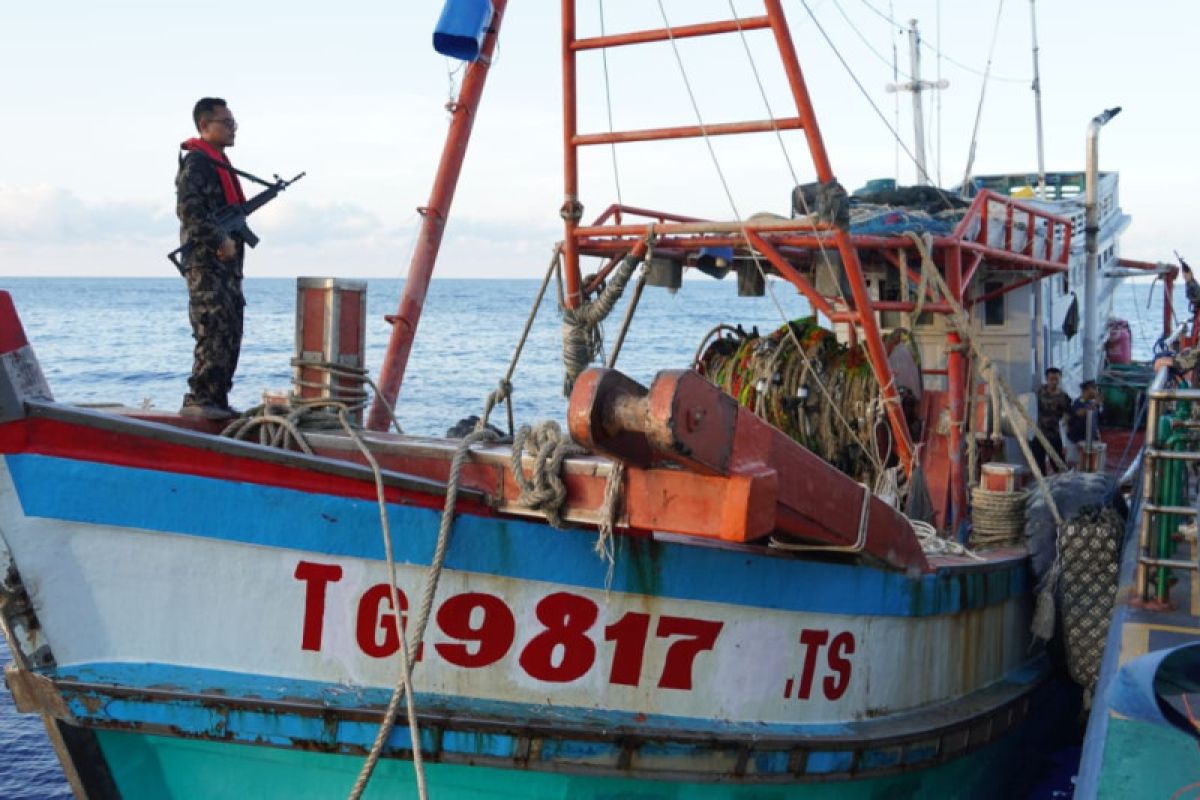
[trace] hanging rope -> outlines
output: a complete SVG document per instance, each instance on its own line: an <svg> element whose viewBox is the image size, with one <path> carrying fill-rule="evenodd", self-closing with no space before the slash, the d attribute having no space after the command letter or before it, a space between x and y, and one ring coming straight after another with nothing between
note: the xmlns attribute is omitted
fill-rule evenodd
<svg viewBox="0 0 1200 800"><path fill-rule="evenodd" d="M420 734L414 705L411 669L424 636L452 533L462 466L474 445L495 440L495 434L488 429L472 432L461 441L452 458L446 490L446 497L433 556L427 572L419 610L414 623L414 636L407 641L401 618L393 553L381 481L378 481L379 468L368 448L351 432L376 474L392 605L400 640L401 677L394 689L375 739L348 798L352 800L359 800L367 785L393 727L401 699L406 698L414 766L417 771L418 795L422 800L427 798L422 762Z"/></svg>
<svg viewBox="0 0 1200 800"><path fill-rule="evenodd" d="M577 308L561 307L563 318L562 336L563 358L565 371L564 395L569 396L577 378L598 355L601 344L599 325L610 313L622 294L635 269L643 261L641 256L631 254L624 258L605 287L592 302L585 301Z"/></svg>

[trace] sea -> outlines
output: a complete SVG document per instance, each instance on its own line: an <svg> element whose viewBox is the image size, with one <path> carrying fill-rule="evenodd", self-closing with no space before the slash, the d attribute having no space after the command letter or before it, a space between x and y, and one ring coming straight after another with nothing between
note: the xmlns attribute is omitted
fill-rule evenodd
<svg viewBox="0 0 1200 800"><path fill-rule="evenodd" d="M185 287L180 279L31 278L0 278L0 289L10 292L55 398L64 402L177 409L186 390L192 351ZM397 406L399 423L410 434L441 435L463 417L481 414L486 397L505 375L528 317L537 312L512 380L516 424L564 418L565 406L562 394L561 319L557 310L557 287L552 280L539 310L533 304L541 281L518 279L433 280ZM768 331L809 312L807 303L788 285L771 280L766 297L738 298L733 280L687 279L677 291L648 286L630 323L616 366L646 384L659 369L688 367L704 338L721 323ZM249 279L245 282L246 306L244 343L230 403L242 409L259 404L264 391L285 391L290 383L295 329L296 285L293 279ZM72 797L38 717L18 715L6 688L0 682L0 800L39 800ZM1140 280L1125 282L1116 299L1116 314L1131 323L1135 358L1148 358L1161 327L1162 285ZM370 279L368 283L367 364L378 375L390 330L383 316L395 312L404 283L399 280ZM628 306L623 300L604 324L607 347L615 340ZM1181 289L1173 302L1180 315L1187 310ZM504 428L505 413L497 410L492 420ZM0 637L0 665L10 658Z"/></svg>

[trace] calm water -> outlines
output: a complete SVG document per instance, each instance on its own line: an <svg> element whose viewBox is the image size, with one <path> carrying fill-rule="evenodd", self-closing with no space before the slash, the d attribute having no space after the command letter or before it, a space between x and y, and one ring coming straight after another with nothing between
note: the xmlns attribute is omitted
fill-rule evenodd
<svg viewBox="0 0 1200 800"><path fill-rule="evenodd" d="M170 409L178 408L190 369L191 345L183 283L177 279L27 279L0 279L0 287L11 292L56 399L72 402L119 402ZM434 281L399 402L398 415L406 432L439 435L464 416L480 413L487 394L502 377L537 290L536 280L456 281ZM780 312L770 298L737 298L733 281L689 280L676 295L648 287L623 349L619 367L645 384L658 369L687 366L703 336L720 321L771 330L781 324ZM255 405L264 389L286 389L291 377L288 363L293 351L295 288L291 280L251 279L246 284L245 342L231 403L242 408ZM31 800L70 796L38 718L18 716L4 687L0 683L0 799ZM552 303L541 310L513 383L517 423L563 417L560 323ZM1118 302L1119 312L1134 328L1135 357L1146 357L1160 322L1161 287L1155 287L1153 309L1147 309L1149 285L1126 285ZM378 280L369 284L368 365L377 373L389 332L381 317L396 307L402 282ZM775 292L791 318L808 312L790 289L776 284ZM605 326L613 339L625 309L621 304ZM9 658L0 638L0 665ZM1186 310L1181 296L1175 308Z"/></svg>

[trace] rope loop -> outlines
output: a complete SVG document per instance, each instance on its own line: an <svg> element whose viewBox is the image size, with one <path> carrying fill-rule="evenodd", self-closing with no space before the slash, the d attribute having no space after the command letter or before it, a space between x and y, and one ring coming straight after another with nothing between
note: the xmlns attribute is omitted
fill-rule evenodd
<svg viewBox="0 0 1200 800"><path fill-rule="evenodd" d="M521 490L517 502L528 508L543 511L552 526L558 529L565 527L561 514L561 508L566 499L567 491L561 476L563 459L569 455L578 455L588 452L564 435L556 422L546 421L534 426L524 425L516 432L512 448L511 465L514 478ZM526 478L523 462L526 455L534 457L532 478Z"/></svg>

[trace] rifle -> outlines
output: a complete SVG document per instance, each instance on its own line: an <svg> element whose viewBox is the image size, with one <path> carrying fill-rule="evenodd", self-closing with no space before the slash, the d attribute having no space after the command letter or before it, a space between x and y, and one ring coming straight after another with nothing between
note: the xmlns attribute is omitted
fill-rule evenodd
<svg viewBox="0 0 1200 800"><path fill-rule="evenodd" d="M239 239L253 249L260 240L247 225L247 217L272 200L283 190L305 176L307 172L302 172L289 180L284 180L276 174L274 183L258 181L269 187L243 203L226 206L210 218L211 223L229 237ZM168 259L174 264L181 275L185 275L185 262L195 246L190 243L185 243L167 255Z"/></svg>

